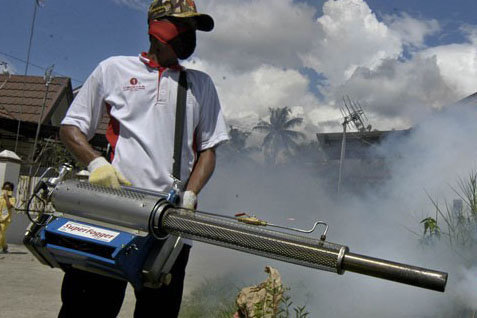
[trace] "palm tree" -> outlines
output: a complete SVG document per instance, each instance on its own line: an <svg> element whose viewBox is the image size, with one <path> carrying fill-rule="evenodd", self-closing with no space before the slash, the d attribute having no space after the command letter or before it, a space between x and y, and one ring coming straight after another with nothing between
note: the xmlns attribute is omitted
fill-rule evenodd
<svg viewBox="0 0 477 318"><path fill-rule="evenodd" d="M262 120L252 129L266 133L262 145L264 149L265 157L266 161L275 164L278 156L281 150L287 155L292 155L292 150L296 149L297 145L296 140L305 137L303 133L292 130L294 127L302 124L303 118L298 117L294 118L290 118L291 111L287 106L282 108L269 108L270 114L270 118L269 122Z"/></svg>

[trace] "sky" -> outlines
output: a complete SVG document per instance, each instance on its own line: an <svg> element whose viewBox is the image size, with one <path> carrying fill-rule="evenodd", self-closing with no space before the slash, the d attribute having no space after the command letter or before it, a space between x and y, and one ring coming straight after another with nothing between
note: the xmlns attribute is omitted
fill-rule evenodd
<svg viewBox="0 0 477 318"><path fill-rule="evenodd" d="M305 119L301 129L311 137L317 132L341 131L343 96L360 103L372 127L381 130L409 128L430 114L477 91L477 31L476 2L471 0L448 1L444 0L413 1L409 0L318 0L312 1L274 0L272 5L267 0L198 0L198 11L210 14L215 19L215 29L209 33L199 32L197 52L184 65L206 71L215 82L228 122L236 127L250 129L262 118L266 118L270 107L290 107L294 116L299 116ZM148 49L148 39L146 29L146 11L150 0L91 0L75 1L43 0L36 13L28 71L29 75L42 75L47 67L54 64L55 75L71 77L73 87L80 86L100 61L112 55L136 55ZM34 0L3 0L0 15L0 61L7 62L11 73L24 74L35 4Z"/></svg>

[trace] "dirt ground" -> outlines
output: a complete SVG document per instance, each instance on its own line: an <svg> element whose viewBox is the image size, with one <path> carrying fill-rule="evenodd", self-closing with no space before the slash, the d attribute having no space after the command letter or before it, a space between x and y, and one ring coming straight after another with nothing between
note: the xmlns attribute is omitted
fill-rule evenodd
<svg viewBox="0 0 477 318"><path fill-rule="evenodd" d="M26 228L29 222L24 215L14 215L14 219L7 233L7 239L9 243L9 253L5 254L0 252L0 318L35 318L56 317L59 311L61 305L60 294L60 290L63 273L60 269L51 268L40 263L27 249L21 242ZM132 317L135 303L133 289L128 285L125 299L119 317L124 318ZM187 294L194 284L193 274L195 269L189 267L185 285L185 289L184 293Z"/></svg>

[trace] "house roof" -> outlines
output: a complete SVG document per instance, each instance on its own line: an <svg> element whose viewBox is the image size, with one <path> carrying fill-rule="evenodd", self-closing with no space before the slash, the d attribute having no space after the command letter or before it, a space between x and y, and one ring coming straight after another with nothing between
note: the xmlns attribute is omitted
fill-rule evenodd
<svg viewBox="0 0 477 318"><path fill-rule="evenodd" d="M3 118L37 123L41 113L44 100L46 94L45 106L43 114L42 123L47 124L53 113L61 102L65 99L67 104L71 102L73 98L71 83L70 79L66 77L55 77L48 86L48 95L47 90L43 76L30 76L16 75L0 74L0 118Z"/></svg>
<svg viewBox="0 0 477 318"><path fill-rule="evenodd" d="M456 103L456 104L465 105L477 105L477 92L476 92L462 99L457 102Z"/></svg>

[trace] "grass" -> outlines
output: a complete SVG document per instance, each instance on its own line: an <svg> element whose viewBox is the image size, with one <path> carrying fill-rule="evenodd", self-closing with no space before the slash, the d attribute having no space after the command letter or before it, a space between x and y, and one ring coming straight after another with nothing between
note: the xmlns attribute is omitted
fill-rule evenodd
<svg viewBox="0 0 477 318"><path fill-rule="evenodd" d="M182 306L179 318L283 318L307 318L310 314L306 309L306 305L300 306L295 306L288 293L290 289L281 287L267 286L266 291L267 296L260 302L254 304L255 312L254 316L237 315L237 310L236 299L241 289L236 284L232 278L226 276L220 278L210 279L206 280L192 291L190 294L183 299Z"/></svg>

